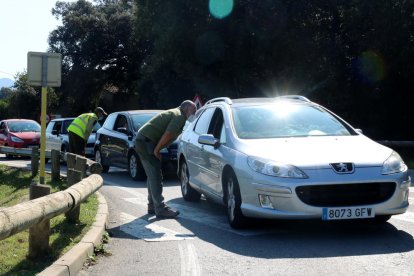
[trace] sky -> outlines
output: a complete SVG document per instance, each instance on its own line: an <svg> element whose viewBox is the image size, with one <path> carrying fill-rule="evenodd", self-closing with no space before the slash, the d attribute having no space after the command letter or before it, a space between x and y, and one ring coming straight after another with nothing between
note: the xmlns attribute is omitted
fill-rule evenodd
<svg viewBox="0 0 414 276"><path fill-rule="evenodd" d="M25 71L27 68L27 52L46 52L48 47L48 39L49 33L62 23L54 17L51 13L52 8L54 7L57 0L0 0L0 37L1 41L0 46L0 79L7 78L14 80L16 73ZM61 0L65 2L74 2L78 0Z"/></svg>

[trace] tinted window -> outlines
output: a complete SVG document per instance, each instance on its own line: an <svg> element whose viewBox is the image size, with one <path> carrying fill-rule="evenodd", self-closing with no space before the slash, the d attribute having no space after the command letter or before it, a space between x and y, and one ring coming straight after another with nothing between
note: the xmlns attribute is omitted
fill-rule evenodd
<svg viewBox="0 0 414 276"><path fill-rule="evenodd" d="M63 121L62 134L67 134L67 129L69 126L73 121L73 119L69 119L71 120L65 120Z"/></svg>
<svg viewBox="0 0 414 276"><path fill-rule="evenodd" d="M233 114L234 126L238 137L246 139L268 138L287 137L310 136L323 136L352 135L345 125L344 125L332 115L323 109L317 106L313 106L281 102L281 103L270 105L251 106L237 107L233 108Z"/></svg>
<svg viewBox="0 0 414 276"><path fill-rule="evenodd" d="M194 131L199 134L207 134L208 132L211 118L215 110L215 108L209 108L204 111L199 118L196 124Z"/></svg>
<svg viewBox="0 0 414 276"><path fill-rule="evenodd" d="M115 124L114 129L116 132L118 129L119 128L123 128L128 129L128 124L127 119L125 115L119 114Z"/></svg>
<svg viewBox="0 0 414 276"><path fill-rule="evenodd" d="M51 130L55 130L59 133L61 133L61 131L62 121L56 121L55 123L54 121L53 129Z"/></svg>

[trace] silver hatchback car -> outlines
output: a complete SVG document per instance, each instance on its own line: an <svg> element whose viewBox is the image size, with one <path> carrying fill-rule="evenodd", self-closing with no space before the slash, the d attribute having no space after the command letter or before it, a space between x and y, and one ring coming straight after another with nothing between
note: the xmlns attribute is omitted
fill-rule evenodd
<svg viewBox="0 0 414 276"><path fill-rule="evenodd" d="M329 220L364 219L376 222L386 222L392 215L404 213L409 205L408 198L411 181L405 164L398 153L364 136L360 130L354 128L332 112L302 96L291 96L271 98L252 98L240 99L218 98L209 101L196 114L196 120L187 125L180 138L178 152L178 170L183 198L189 201L196 201L200 199L201 194L225 205L230 225L235 228L246 227L249 217L276 219L314 219Z"/></svg>

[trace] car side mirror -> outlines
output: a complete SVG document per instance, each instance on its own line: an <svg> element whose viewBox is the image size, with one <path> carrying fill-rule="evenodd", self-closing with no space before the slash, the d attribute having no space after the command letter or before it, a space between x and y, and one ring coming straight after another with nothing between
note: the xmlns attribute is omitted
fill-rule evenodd
<svg viewBox="0 0 414 276"><path fill-rule="evenodd" d="M59 131L55 129L53 130L52 131L52 135L58 135L59 133Z"/></svg>
<svg viewBox="0 0 414 276"><path fill-rule="evenodd" d="M362 129L356 128L358 129L355 129L356 132L360 134L364 134L363 133Z"/></svg>
<svg viewBox="0 0 414 276"><path fill-rule="evenodd" d="M198 143L205 145L209 145L214 147L215 149L219 147L220 145L219 139L215 138L213 135L209 134L204 134L198 137Z"/></svg>

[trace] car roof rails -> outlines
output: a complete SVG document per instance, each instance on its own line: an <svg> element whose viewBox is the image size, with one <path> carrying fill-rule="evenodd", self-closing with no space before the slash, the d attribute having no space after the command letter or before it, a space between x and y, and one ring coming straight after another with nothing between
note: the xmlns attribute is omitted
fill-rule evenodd
<svg viewBox="0 0 414 276"><path fill-rule="evenodd" d="M309 99L303 96L299 95L285 95L281 96L277 96L276 99L289 99L298 100L306 102L312 102Z"/></svg>
<svg viewBox="0 0 414 276"><path fill-rule="evenodd" d="M211 104L217 102L224 102L230 105L232 104L232 100L228 97L220 97L212 99L208 101L207 101L205 105Z"/></svg>

